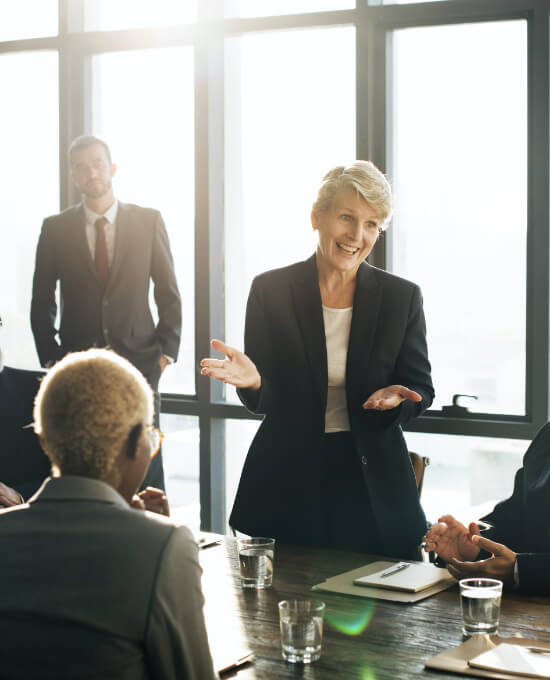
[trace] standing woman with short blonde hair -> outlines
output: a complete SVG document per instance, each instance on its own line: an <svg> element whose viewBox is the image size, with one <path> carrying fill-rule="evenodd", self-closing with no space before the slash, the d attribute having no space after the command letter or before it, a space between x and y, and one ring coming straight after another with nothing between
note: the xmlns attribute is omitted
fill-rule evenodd
<svg viewBox="0 0 550 680"><path fill-rule="evenodd" d="M306 261L264 273L254 279L246 308L245 354L214 339L211 346L227 355L225 359L202 359L203 374L237 386L240 399L250 411L266 415L248 452L229 524L246 534L272 536L283 542L415 558L426 525L401 425L430 407L434 396L426 343L426 330L420 290L415 284L366 264L366 259L392 215L391 189L385 177L370 161L356 161L350 165L335 167L324 176L311 212L311 223L319 238L316 253Z"/></svg>

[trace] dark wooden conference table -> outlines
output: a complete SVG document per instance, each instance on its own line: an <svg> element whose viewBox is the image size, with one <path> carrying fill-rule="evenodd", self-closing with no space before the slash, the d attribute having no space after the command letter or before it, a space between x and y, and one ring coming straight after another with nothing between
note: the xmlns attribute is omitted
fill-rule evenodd
<svg viewBox="0 0 550 680"><path fill-rule="evenodd" d="M239 669L234 676L238 680L260 679L265 680L303 677L318 680L338 679L357 680L394 680L414 678L453 678L449 674L425 669L424 664L429 658L462 642L460 605L457 586L415 604L405 604L311 591L311 586L339 573L359 567L378 558L362 554L320 550L276 544L273 587L262 591L243 590L240 586L236 539L224 538L221 544L200 550L205 598L205 614L214 657L221 644L238 652L239 647L251 649L255 656L254 662ZM287 663L281 656L277 602L282 599L320 599L326 603L322 659L306 666ZM504 636L520 635L527 638L550 642L550 598L521 596L514 592L504 592L502 603L500 633Z"/></svg>

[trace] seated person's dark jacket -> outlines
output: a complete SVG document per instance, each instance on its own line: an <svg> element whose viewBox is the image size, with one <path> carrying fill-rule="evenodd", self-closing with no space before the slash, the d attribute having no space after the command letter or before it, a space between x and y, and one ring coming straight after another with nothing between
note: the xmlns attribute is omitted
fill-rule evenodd
<svg viewBox="0 0 550 680"><path fill-rule="evenodd" d="M492 540L502 543L517 553L518 572L521 592L550 593L550 522L549 518L550 504L550 423L547 423L539 432L524 455L523 467L516 473L512 497L497 504L491 513L482 518L494 526L485 535Z"/></svg>
<svg viewBox="0 0 550 680"><path fill-rule="evenodd" d="M39 381L43 373L4 367L0 374L0 481L18 491L25 499L34 493L50 472L50 463L43 451L32 427L24 428L33 422L33 402L39 386Z"/></svg>

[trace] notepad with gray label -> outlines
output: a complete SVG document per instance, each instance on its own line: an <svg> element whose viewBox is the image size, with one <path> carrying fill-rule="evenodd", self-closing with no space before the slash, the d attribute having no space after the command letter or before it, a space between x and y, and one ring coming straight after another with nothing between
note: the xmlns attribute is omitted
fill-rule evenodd
<svg viewBox="0 0 550 680"><path fill-rule="evenodd" d="M422 591L440 583L451 583L455 581L448 571L429 564L414 562L400 562L396 563L378 562L369 565L373 571L368 574L352 579L355 585L388 589L414 593Z"/></svg>

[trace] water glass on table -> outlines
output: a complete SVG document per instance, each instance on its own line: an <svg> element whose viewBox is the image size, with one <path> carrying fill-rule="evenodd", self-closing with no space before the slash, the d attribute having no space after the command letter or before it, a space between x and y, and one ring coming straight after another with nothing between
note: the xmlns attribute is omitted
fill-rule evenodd
<svg viewBox="0 0 550 680"><path fill-rule="evenodd" d="M282 653L283 658L292 663L301 663L308 664L320 658L321 654L323 630L323 617L326 604L320 601L304 600L285 600L278 603L279 610Z"/></svg>
<svg viewBox="0 0 550 680"><path fill-rule="evenodd" d="M237 538L238 548L238 552L241 582L243 588L262 589L271 587L273 574L273 563L275 543L275 539L264 537Z"/></svg>
<svg viewBox="0 0 550 680"><path fill-rule="evenodd" d="M482 633L495 635L498 631L503 583L499 580L487 578L467 578L459 581L462 614L463 620L463 634L469 637L476 634Z"/></svg>

